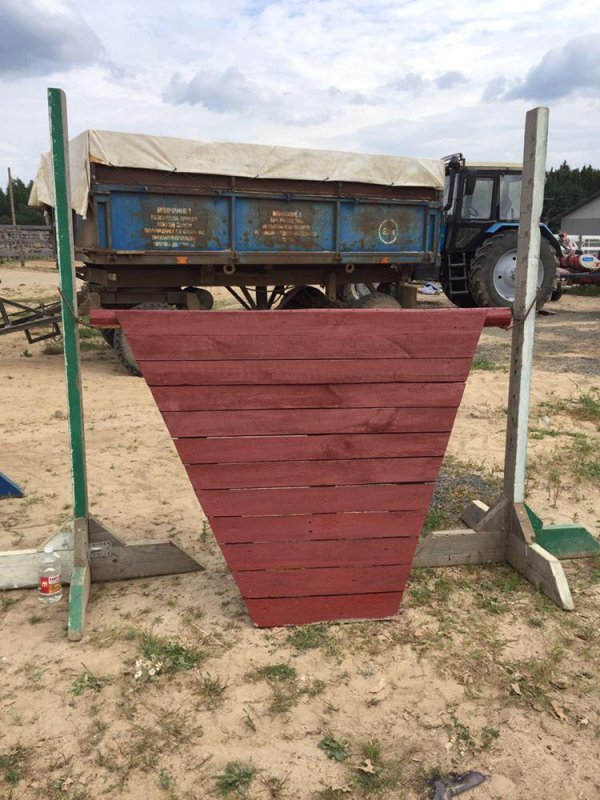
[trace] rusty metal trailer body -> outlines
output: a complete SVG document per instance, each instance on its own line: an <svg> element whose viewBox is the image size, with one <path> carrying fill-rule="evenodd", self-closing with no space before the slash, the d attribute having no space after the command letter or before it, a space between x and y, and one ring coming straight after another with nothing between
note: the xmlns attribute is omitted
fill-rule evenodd
<svg viewBox="0 0 600 800"><path fill-rule="evenodd" d="M325 305L343 300L345 286L359 282L392 285L416 278L428 280L437 278L444 174L443 162L434 160L230 143L212 143L90 130L70 143L72 203L75 214L75 249L81 265L77 273L90 287L92 306L125 308L149 302L185 308L207 308L210 287L228 287L247 308L285 307L300 287L313 287L305 296L305 305ZM47 157L43 157L29 203L51 209L54 201Z"/></svg>
<svg viewBox="0 0 600 800"><path fill-rule="evenodd" d="M357 281L393 283L413 277L432 278L437 276L436 255L441 219L441 193L431 188L373 186L364 184L317 184L307 181L247 179L225 176L174 174L93 164L89 214L85 220L78 217L75 230L77 255L84 264L78 271L104 307L125 306L154 300L190 308L189 292L181 291L185 287L258 287L256 307L269 307L282 292L276 292L270 304L263 287L325 286L330 300L336 300L343 286Z"/></svg>

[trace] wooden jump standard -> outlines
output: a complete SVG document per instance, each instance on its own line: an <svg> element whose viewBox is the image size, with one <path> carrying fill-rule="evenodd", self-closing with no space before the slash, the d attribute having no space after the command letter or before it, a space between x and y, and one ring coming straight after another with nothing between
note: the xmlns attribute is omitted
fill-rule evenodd
<svg viewBox="0 0 600 800"><path fill-rule="evenodd" d="M503 493L491 509L475 501L464 511L463 520L473 527L467 531L436 532L423 540L416 554L414 566L437 566L498 561L507 561L518 571L535 584L562 609L571 610L575 607L564 571L558 559L536 544L532 523L524 505L529 403L533 355L538 266L540 247L540 222L544 195L545 169L549 110L543 107L527 112L525 130L520 224L518 234L516 281L513 323Z"/></svg>
<svg viewBox="0 0 600 800"><path fill-rule="evenodd" d="M60 285L69 423L74 517L66 528L48 540L61 559L63 581L70 583L68 622L68 639L79 640L83 636L90 581L107 581L193 571L202 569L196 561L171 541L146 541L127 544L89 515L85 452L84 421L81 387L77 300L70 196L66 100L62 90L48 89L48 95L52 159L55 194L55 219L57 258ZM33 549L0 553L0 590L36 586L39 552Z"/></svg>

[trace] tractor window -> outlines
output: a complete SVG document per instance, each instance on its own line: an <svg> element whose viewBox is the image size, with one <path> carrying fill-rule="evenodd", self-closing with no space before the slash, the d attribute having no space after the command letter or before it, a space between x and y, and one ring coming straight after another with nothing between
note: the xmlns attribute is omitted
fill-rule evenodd
<svg viewBox="0 0 600 800"><path fill-rule="evenodd" d="M491 212L494 184L494 178L477 178L474 194L469 196L464 196L462 203L462 217L468 219L478 218L486 220L493 218Z"/></svg>
<svg viewBox="0 0 600 800"><path fill-rule="evenodd" d="M500 220L505 221L518 221L520 211L521 179L521 175L503 175L500 180L500 205L499 209L500 213Z"/></svg>

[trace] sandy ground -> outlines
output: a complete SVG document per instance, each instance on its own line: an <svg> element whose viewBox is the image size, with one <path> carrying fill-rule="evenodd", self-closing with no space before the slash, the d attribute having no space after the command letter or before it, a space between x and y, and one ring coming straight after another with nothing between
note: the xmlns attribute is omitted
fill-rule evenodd
<svg viewBox="0 0 600 800"><path fill-rule="evenodd" d="M492 778L464 796L476 800L535 798L558 800L600 797L600 731L599 638L600 564L588 561L565 564L578 609L562 614L506 567L418 571L412 576L400 616L390 622L309 628L302 632L254 629L210 533L144 381L126 376L109 348L93 341L82 357L91 512L126 540L174 537L207 568L197 574L92 586L86 636L79 645L66 643L66 603L41 607L32 590L0 593L0 798L201 798L220 793L217 779L231 761L250 768L249 798L430 798L426 781L433 771L479 769ZM556 314L539 318L533 382L528 502L546 522L577 521L599 535L598 421L584 416L578 399L600 386L600 298L569 295L549 308ZM18 335L0 338L1 410L0 469L26 489L26 499L0 501L0 550L39 546L70 514L70 483L63 359ZM501 473L505 431L509 334L485 329L478 351L480 369L472 370L448 454L481 474ZM24 269L0 265L0 294L33 301L52 298L57 274L39 263ZM152 679L146 670L155 662L151 634L182 646L194 664L182 657L171 675L162 649L163 668ZM328 737L344 743L339 761L327 757L319 743Z"/></svg>

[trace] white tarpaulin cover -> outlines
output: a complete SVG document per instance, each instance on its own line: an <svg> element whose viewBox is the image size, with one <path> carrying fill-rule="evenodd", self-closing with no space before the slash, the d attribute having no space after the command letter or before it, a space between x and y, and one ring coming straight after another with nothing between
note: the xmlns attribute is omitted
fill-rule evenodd
<svg viewBox="0 0 600 800"><path fill-rule="evenodd" d="M255 178L356 182L369 184L444 189L444 163L440 160L364 154L339 151L304 149L276 146L210 142L88 129L70 142L71 203L74 210L82 216L86 216L90 183L90 162L122 167ZM42 158L28 204L35 206L54 206L54 197L50 153L45 153Z"/></svg>

